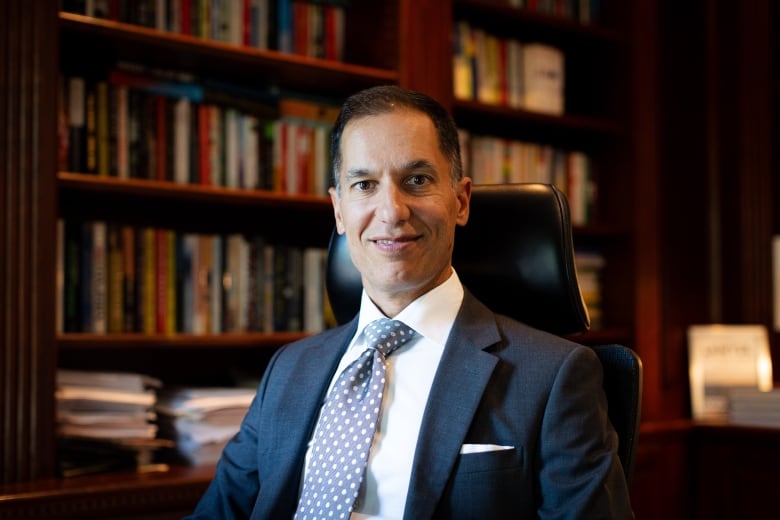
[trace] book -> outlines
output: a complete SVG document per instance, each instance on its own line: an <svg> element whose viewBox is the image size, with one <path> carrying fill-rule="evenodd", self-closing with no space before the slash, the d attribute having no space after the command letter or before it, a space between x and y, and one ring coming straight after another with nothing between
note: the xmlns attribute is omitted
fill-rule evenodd
<svg viewBox="0 0 780 520"><path fill-rule="evenodd" d="M74 436L108 438L113 437L154 437L155 429L148 415L157 401L157 391L162 385L159 380L142 374L118 372L99 372L58 369L55 396L57 403L58 422L61 428L69 426L75 428L70 431ZM84 422L79 423L78 417L91 417L93 431L83 430ZM102 419L106 426L101 429L95 428L94 423ZM139 426L128 430L128 425ZM115 428L118 422L121 427Z"/></svg>
<svg viewBox="0 0 780 520"><path fill-rule="evenodd" d="M543 43L528 43L523 46L523 60L524 95L523 108L530 111L534 111L556 115L564 114L564 99L565 61L563 52L557 48Z"/></svg>
<svg viewBox="0 0 780 520"><path fill-rule="evenodd" d="M85 83L84 104L84 155L83 172L95 174L98 166L97 147L97 83L92 79L88 79Z"/></svg>
<svg viewBox="0 0 780 520"><path fill-rule="evenodd" d="M141 470L146 471L162 468L153 467L154 452L162 447L173 445L170 441L156 439L158 429L154 407L157 401L157 391L163 386L160 380L144 374L125 372L58 369L56 376L56 388L55 392L59 451L59 467L63 476L68 476L118 470Z"/></svg>
<svg viewBox="0 0 780 520"><path fill-rule="evenodd" d="M213 234L211 238L211 274L209 278L210 282L210 321L211 327L210 332L215 334L227 331L224 323L223 314L224 303L223 300L223 282L225 255L224 250L225 236L218 234Z"/></svg>
<svg viewBox="0 0 780 520"><path fill-rule="evenodd" d="M265 257L264 252L265 240L262 236L256 235L249 239L248 244L248 265L247 284L248 290L247 313L247 330L255 332L259 332L263 330L263 326L265 310L263 295L264 287Z"/></svg>
<svg viewBox="0 0 780 520"><path fill-rule="evenodd" d="M195 320L196 316L196 307L199 299L197 278L198 272L198 235L194 233L176 233L177 244L176 251L176 306L177 310L176 331L191 334L196 332Z"/></svg>
<svg viewBox="0 0 780 520"><path fill-rule="evenodd" d="M224 270L221 278L222 282L223 317L223 331L228 332L241 332L242 319L241 321L242 310L241 305L244 280L242 279L243 271L242 266L244 243L243 236L237 233L227 235L225 242Z"/></svg>
<svg viewBox="0 0 780 520"><path fill-rule="evenodd" d="M125 260L122 229L118 224L108 223L106 229L106 246L107 308L107 333L122 333L125 329L124 317L125 305L124 301L125 293L125 285L124 281L125 271L124 260Z"/></svg>
<svg viewBox="0 0 780 520"><path fill-rule="evenodd" d="M68 166L71 172L82 172L86 171L86 159L85 161L86 147L86 82L83 77L75 76L68 79L68 109L67 114L68 136Z"/></svg>
<svg viewBox="0 0 780 520"><path fill-rule="evenodd" d="M763 390L756 388L732 388L727 391L729 405L728 410L728 423L750 426L780 428L780 388L768 388Z"/></svg>
<svg viewBox="0 0 780 520"><path fill-rule="evenodd" d="M137 318L137 258L136 249L137 241L135 228L129 225L120 225L121 241L122 267L122 318L123 324L122 328L123 332L136 332L140 330Z"/></svg>
<svg viewBox="0 0 780 520"><path fill-rule="evenodd" d="M155 334L157 330L157 304L158 300L156 271L157 259L157 250L156 230L152 227L144 227L139 230L140 243L138 249L140 256L137 266L139 275L140 289L138 294L140 307L139 312L139 318L141 323L140 332L147 334Z"/></svg>
<svg viewBox="0 0 780 520"><path fill-rule="evenodd" d="M95 93L95 171L98 175L107 176L110 174L110 142L109 115L114 113L109 101L109 88L106 81L96 81Z"/></svg>
<svg viewBox="0 0 780 520"><path fill-rule="evenodd" d="M89 223L87 233L91 234L90 245L91 259L89 263L90 293L85 297L89 299L90 318L85 331L100 334L106 333L107 327L107 295L108 291L107 264L106 222L101 221L94 221Z"/></svg>
<svg viewBox="0 0 780 520"><path fill-rule="evenodd" d="M213 272L212 249L212 235L201 235L196 237L193 266L195 276L193 292L194 307L193 328L193 333L202 334L213 332L211 320L210 303L217 293L215 287L217 274Z"/></svg>
<svg viewBox="0 0 780 520"><path fill-rule="evenodd" d="M523 108L525 87L523 57L523 44L515 39L509 39L507 42L506 72L507 80L507 105L513 108Z"/></svg>
<svg viewBox="0 0 780 520"><path fill-rule="evenodd" d="M339 113L339 107L327 102L283 96L279 101L280 119L274 123L273 145L270 150L273 155L272 166L274 182L272 183L273 189L293 194L304 193L326 195L330 183L329 162L329 141L331 129Z"/></svg>
<svg viewBox="0 0 780 520"><path fill-rule="evenodd" d="M302 330L308 333L315 333L320 332L325 329L324 314L325 280L325 265L327 257L327 250L322 248L308 247L303 250L303 326Z"/></svg>
<svg viewBox="0 0 780 520"><path fill-rule="evenodd" d="M108 175L112 177L120 177L120 154L125 164L121 165L124 169L122 178L127 178L127 157L127 101L126 90L113 88L107 85L109 102L108 117L108 148L107 153L108 171Z"/></svg>
<svg viewBox="0 0 780 520"><path fill-rule="evenodd" d="M254 398L255 392L253 388L211 387L181 387L168 389L161 395L156 407L160 420L160 435L174 442L178 460L187 464L195 465L215 463L226 443L239 431L241 422Z"/></svg>
<svg viewBox="0 0 780 520"><path fill-rule="evenodd" d="M575 252L575 264L577 272L577 277L582 297L586 305L591 324L591 329L596 330L602 327L603 323L602 278L602 273L606 262L603 254L597 251L578 248Z"/></svg>
<svg viewBox="0 0 780 520"><path fill-rule="evenodd" d="M189 99L182 97L174 102L173 139L173 170L172 177L174 182L181 184L190 184L191 160L190 150L192 143L190 133L192 129L192 121L191 117L192 105Z"/></svg>
<svg viewBox="0 0 780 520"><path fill-rule="evenodd" d="M453 57L453 79L454 95L456 99L465 100L474 100L474 68L475 60L474 45L471 34L471 27L468 22L461 20L454 25L454 33L453 42L454 46Z"/></svg>
<svg viewBox="0 0 780 520"><path fill-rule="evenodd" d="M277 14L277 51L285 53L294 53L294 28L293 0L277 0L276 4Z"/></svg>

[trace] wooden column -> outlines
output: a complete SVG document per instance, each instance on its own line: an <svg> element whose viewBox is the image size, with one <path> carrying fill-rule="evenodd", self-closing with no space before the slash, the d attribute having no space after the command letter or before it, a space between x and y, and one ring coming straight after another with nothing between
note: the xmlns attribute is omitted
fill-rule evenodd
<svg viewBox="0 0 780 520"><path fill-rule="evenodd" d="M399 27L399 81L401 86L425 93L435 98L446 107L451 107L453 98L452 65L452 2L448 0L400 0Z"/></svg>
<svg viewBox="0 0 780 520"><path fill-rule="evenodd" d="M55 197L57 64L57 1L31 2L27 0L7 0L0 5L0 163L0 328L0 483L18 482L50 476L54 469L53 385L56 362L55 335L55 293L56 215Z"/></svg>
<svg viewBox="0 0 780 520"><path fill-rule="evenodd" d="M712 211L717 223L717 241L720 257L717 285L719 306L716 310L715 321L764 324L772 330L772 292L771 240L773 232L773 182L772 157L775 90L772 83L771 1L763 0L736 3L725 0L717 0L714 22L717 35L715 45L710 47L711 59L719 64L719 69L713 78L720 86L713 116L719 123L719 138L710 153L717 161L718 198L713 202ZM774 359L779 359L778 345L774 345Z"/></svg>
<svg viewBox="0 0 780 520"><path fill-rule="evenodd" d="M632 26L633 69L631 73L633 97L631 104L633 108L631 134L634 139L633 146L635 190L631 197L636 201L634 218L636 222L635 227L636 289L636 349L644 363L643 420L652 420L662 418L662 359L660 353L660 264L658 224L660 199L657 177L658 165L658 102L657 84L658 80L657 45L657 10L654 0L635 3L632 14Z"/></svg>

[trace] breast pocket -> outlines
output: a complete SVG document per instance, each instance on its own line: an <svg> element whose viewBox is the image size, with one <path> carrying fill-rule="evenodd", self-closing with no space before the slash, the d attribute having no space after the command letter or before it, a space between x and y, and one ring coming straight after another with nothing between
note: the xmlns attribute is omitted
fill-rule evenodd
<svg viewBox="0 0 780 520"><path fill-rule="evenodd" d="M531 489L531 482L527 480L526 472L524 468L524 451L516 446L508 449L496 449L486 450L467 448L465 453L460 454L441 504L437 512L437 518L461 519L514 518L522 517L529 509Z"/></svg>
<svg viewBox="0 0 780 520"><path fill-rule="evenodd" d="M522 465L522 450L509 446L487 445L468 444L463 446L455 470L456 475L460 473L489 472L498 472Z"/></svg>

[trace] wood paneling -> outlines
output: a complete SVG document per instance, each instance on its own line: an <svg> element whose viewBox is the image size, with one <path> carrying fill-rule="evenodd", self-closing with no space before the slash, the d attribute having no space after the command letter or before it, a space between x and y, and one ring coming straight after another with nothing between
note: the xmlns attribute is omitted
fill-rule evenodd
<svg viewBox="0 0 780 520"><path fill-rule="evenodd" d="M0 436L2 440L0 460L0 482L12 482L51 476L54 458L53 409L53 390L56 355L54 344L55 274L56 214L54 191L56 137L57 53L56 13L47 2L31 2L24 0L9 0L0 5L0 59L6 63L0 69L0 169L0 315Z"/></svg>

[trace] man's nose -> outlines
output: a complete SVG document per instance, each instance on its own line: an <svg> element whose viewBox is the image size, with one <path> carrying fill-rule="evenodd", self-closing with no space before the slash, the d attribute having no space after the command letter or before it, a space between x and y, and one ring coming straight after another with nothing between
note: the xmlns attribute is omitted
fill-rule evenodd
<svg viewBox="0 0 780 520"><path fill-rule="evenodd" d="M379 196L377 199L377 205L376 212L379 218L384 222L394 223L407 220L410 214L408 200L408 196L403 189L394 184L384 185L380 192Z"/></svg>

